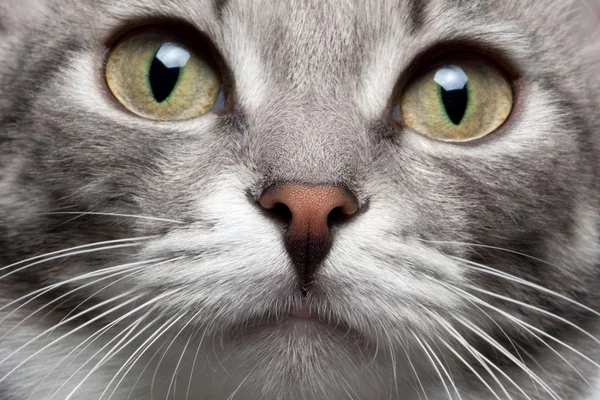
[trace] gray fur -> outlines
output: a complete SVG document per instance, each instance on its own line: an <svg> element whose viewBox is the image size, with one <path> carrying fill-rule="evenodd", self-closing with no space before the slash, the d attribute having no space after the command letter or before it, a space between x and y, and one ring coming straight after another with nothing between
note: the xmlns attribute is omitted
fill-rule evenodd
<svg viewBox="0 0 600 400"><path fill-rule="evenodd" d="M420 399L446 399L449 395L416 337L442 360L454 379L456 392L439 366L451 396L481 400L496 397L443 343L450 344L502 399L552 399L600 399L600 341L600 297L600 125L599 32L580 2L540 0L378 0L277 0L172 0L1 0L0 19L0 268L45 253L96 242L153 236L128 246L53 259L24 268L28 263L0 270L0 399L64 399L82 382L73 399L107 398L115 388L113 399L165 398L184 399L190 381L190 399ZM232 73L228 112L183 122L159 123L135 117L118 106L102 83L102 63L106 43L132 24L160 19L184 22L210 37ZM455 40L503 57L517 71L517 106L509 123L487 138L465 146L434 142L402 128L389 117L397 83L405 81L412 65L428 48ZM318 274L311 300L332 321L329 325L274 322L300 300L293 269L283 246L282 227L264 215L254 201L265 187L279 181L345 184L356 193L363 209L356 218L335 228L333 249ZM10 303L36 290L103 268L154 259L149 267L92 284L76 279L28 302ZM182 317L153 344L118 386L111 379L149 335L176 316ZM462 318L480 327L540 377L538 383L458 321ZM148 310L152 311L133 332L152 325L83 381L93 368L118 342L120 332ZM478 360L448 333L442 317L506 375L492 368L505 393ZM478 262L552 290L555 294L471 269L456 257ZM157 296L165 296L151 307L136 312L91 343L75 347L119 317ZM488 315L451 288L474 294L506 313L485 309ZM99 215L48 214L57 212L88 212L151 216L162 220ZM475 286L538 308L545 312L473 291ZM521 319L540 331L522 329L506 315ZM101 313L119 305L124 306L100 319ZM555 353L532 335L542 336ZM96 306L76 320L68 318ZM79 329L54 344L52 340ZM60 297L39 313L31 313Z"/></svg>

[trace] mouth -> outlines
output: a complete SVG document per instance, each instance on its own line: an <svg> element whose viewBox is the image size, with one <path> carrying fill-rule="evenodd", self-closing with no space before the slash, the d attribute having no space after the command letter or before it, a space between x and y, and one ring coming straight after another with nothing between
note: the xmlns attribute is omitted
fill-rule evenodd
<svg viewBox="0 0 600 400"><path fill-rule="evenodd" d="M300 304L293 306L288 316L290 319L305 320L303 321L310 320L316 320L317 316L314 310L306 300L303 300Z"/></svg>

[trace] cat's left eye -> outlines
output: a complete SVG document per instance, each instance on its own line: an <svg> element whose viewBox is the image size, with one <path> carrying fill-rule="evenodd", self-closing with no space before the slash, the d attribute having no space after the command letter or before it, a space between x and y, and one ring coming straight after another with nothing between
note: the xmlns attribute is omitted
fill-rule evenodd
<svg viewBox="0 0 600 400"><path fill-rule="evenodd" d="M198 117L207 113L220 101L221 77L215 65L207 55L199 54L188 47L160 31L152 30L142 30L126 37L116 44L109 55L106 64L106 81L112 93L119 102L132 112L146 118L157 120L182 120Z"/></svg>
<svg viewBox="0 0 600 400"><path fill-rule="evenodd" d="M511 84L506 76L495 64L483 57L469 53L455 53L410 81L406 86L400 99L399 106L404 124L415 132L439 141L456 142L464 142L481 138L497 130L508 118L513 108L513 93Z"/></svg>

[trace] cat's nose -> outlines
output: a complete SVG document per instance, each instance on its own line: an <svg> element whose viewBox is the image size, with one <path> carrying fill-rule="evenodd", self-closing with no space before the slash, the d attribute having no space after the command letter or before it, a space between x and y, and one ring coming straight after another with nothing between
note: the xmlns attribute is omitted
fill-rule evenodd
<svg viewBox="0 0 600 400"><path fill-rule="evenodd" d="M283 220L287 225L285 240L286 248L299 275L302 290L305 294L312 282L317 268L327 255L332 245L332 238L330 230L331 225L352 217L359 209L358 199L346 188L341 186L325 185L307 185L291 183L270 186L260 197L259 203L264 209L269 210L271 215Z"/></svg>

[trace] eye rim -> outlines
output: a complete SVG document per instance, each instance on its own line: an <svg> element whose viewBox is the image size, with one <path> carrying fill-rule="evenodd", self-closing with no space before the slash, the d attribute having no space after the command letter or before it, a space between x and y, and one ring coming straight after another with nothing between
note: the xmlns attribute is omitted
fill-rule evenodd
<svg viewBox="0 0 600 400"><path fill-rule="evenodd" d="M139 120L151 122L157 124L165 123L169 124L189 122L209 115L224 116L231 114L235 111L234 103L235 87L232 72L220 51L207 34L185 21L170 19L156 19L149 21L130 21L125 23L106 38L103 43L101 64L97 72L103 94L112 106L122 112ZM108 59L119 43L131 37L145 33L162 33L166 40L180 44L191 51L194 55L206 62L220 75L221 83L218 98L222 95L226 98L223 107L218 109L213 108L205 114L189 118L168 120L162 119L152 119L139 114L129 109L116 98L108 84L106 76Z"/></svg>
<svg viewBox="0 0 600 400"><path fill-rule="evenodd" d="M525 73L516 60L507 52L490 43L484 42L474 42L470 39L463 39L459 38L453 40L438 42L417 55L409 65L400 72L395 84L386 109L387 119L390 129L383 136L394 141L403 134L409 132L433 143L457 146L477 146L502 137L514 122L520 113L524 99L527 93L527 87L525 81ZM511 111L504 123L491 133L477 139L462 141L443 141L432 138L415 131L406 125L402 119L399 104L401 97L409 83L418 77L424 71L428 71L436 65L450 61L452 56L458 54L470 54L476 57L480 57L495 66L506 78L512 90L513 104Z"/></svg>

